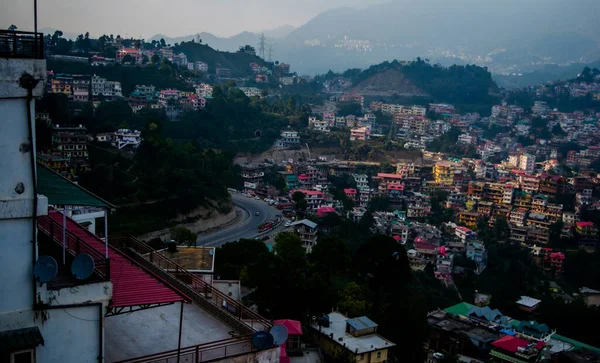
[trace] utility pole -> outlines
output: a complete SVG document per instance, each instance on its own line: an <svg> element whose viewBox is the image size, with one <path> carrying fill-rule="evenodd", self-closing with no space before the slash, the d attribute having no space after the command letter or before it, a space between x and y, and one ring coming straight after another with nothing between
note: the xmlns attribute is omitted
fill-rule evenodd
<svg viewBox="0 0 600 363"><path fill-rule="evenodd" d="M264 35L264 33L261 33L261 35L259 45L259 55L264 61L265 57L265 52L266 38Z"/></svg>

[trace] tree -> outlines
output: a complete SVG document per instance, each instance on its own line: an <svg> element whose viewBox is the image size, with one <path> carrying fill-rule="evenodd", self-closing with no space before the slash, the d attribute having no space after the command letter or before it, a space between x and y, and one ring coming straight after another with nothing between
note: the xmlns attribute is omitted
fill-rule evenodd
<svg viewBox="0 0 600 363"><path fill-rule="evenodd" d="M364 315L369 313L370 309L369 295L369 291L363 286L358 285L356 282L351 282L340 292L338 306L339 310L350 318Z"/></svg>
<svg viewBox="0 0 600 363"><path fill-rule="evenodd" d="M135 64L135 59L129 54L127 54L123 57L122 62L124 64Z"/></svg>
<svg viewBox="0 0 600 363"><path fill-rule="evenodd" d="M166 48L166 43L163 37L162 39L161 37L160 42L160 46L164 48L165 46Z"/></svg>
<svg viewBox="0 0 600 363"><path fill-rule="evenodd" d="M324 271L328 276L345 273L351 267L351 258L348 244L342 239L334 235L320 238L318 243L313 247L309 256L309 260L314 267L320 271Z"/></svg>
<svg viewBox="0 0 600 363"><path fill-rule="evenodd" d="M151 62L153 65L157 65L160 61L160 57L156 54L153 54L151 58Z"/></svg>
<svg viewBox="0 0 600 363"><path fill-rule="evenodd" d="M264 242L253 239L241 239L240 241L227 243L218 248L215 258L215 273L222 279L240 279L244 270L251 269L261 255L270 253Z"/></svg>
<svg viewBox="0 0 600 363"><path fill-rule="evenodd" d="M285 233L279 233L275 238L275 243L274 250L276 254L284 260L287 261L296 266L304 266L306 263L306 252L302 246L302 242L298 236L292 233L283 232Z"/></svg>
<svg viewBox="0 0 600 363"><path fill-rule="evenodd" d="M296 210L298 210L303 211L307 209L308 205L308 204L305 198L305 194L301 192L295 192L292 196L293 201L295 202L295 206Z"/></svg>
<svg viewBox="0 0 600 363"><path fill-rule="evenodd" d="M177 226L170 229L171 239L175 240L179 244L185 244L189 247L194 246L195 248L197 239L197 235L187 228L181 226Z"/></svg>

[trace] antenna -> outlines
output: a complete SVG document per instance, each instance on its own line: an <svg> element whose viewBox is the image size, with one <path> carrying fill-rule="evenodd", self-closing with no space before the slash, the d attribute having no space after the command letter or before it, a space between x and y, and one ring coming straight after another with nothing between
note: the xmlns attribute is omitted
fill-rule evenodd
<svg viewBox="0 0 600 363"><path fill-rule="evenodd" d="M51 281L56 275L58 270L58 266L56 261L53 257L49 256L40 256L36 263L35 262L33 273L36 280L42 284Z"/></svg>
<svg viewBox="0 0 600 363"><path fill-rule="evenodd" d="M92 275L95 266L93 258L89 254L81 254L74 259L71 265L71 272L77 280L84 280L88 278Z"/></svg>
<svg viewBox="0 0 600 363"><path fill-rule="evenodd" d="M287 340L289 335L287 329L284 325L280 324L276 324L271 328L270 333L273 337L273 343L276 345L280 345L284 344Z"/></svg>
<svg viewBox="0 0 600 363"><path fill-rule="evenodd" d="M260 350L268 349L272 347L273 345L274 340L272 335L268 332L264 331L260 331L255 333L254 333L251 338L252 345L256 348Z"/></svg>
<svg viewBox="0 0 600 363"><path fill-rule="evenodd" d="M264 61L265 57L265 52L266 38L263 32L261 35L259 43L259 55Z"/></svg>

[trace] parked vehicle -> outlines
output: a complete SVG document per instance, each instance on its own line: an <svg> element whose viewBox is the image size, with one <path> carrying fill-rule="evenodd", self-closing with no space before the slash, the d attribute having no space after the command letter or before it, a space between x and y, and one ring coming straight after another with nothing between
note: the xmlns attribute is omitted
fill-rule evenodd
<svg viewBox="0 0 600 363"><path fill-rule="evenodd" d="M271 222L267 222L258 226L258 232L260 233L265 232L273 228L273 223Z"/></svg>

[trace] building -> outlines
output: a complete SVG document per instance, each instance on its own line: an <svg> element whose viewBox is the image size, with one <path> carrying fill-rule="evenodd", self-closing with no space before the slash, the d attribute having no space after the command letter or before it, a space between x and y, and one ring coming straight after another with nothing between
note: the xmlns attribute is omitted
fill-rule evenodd
<svg viewBox="0 0 600 363"><path fill-rule="evenodd" d="M133 59L133 63L137 64L141 64L142 60L142 53L139 49L133 48L123 48L116 51L116 61L120 63L124 62L124 57L129 56Z"/></svg>
<svg viewBox="0 0 600 363"><path fill-rule="evenodd" d="M300 139L297 131L286 130L281 132L280 137L275 143L275 146L279 148L287 148L297 146L299 146L300 142Z"/></svg>
<svg viewBox="0 0 600 363"><path fill-rule="evenodd" d="M256 97L262 98L262 92L264 92L260 89L255 87L242 87L238 88L249 98Z"/></svg>
<svg viewBox="0 0 600 363"><path fill-rule="evenodd" d="M196 93L199 97L208 98L212 98L212 96L213 86L208 84L203 83L195 86Z"/></svg>
<svg viewBox="0 0 600 363"><path fill-rule="evenodd" d="M321 132L328 133L330 132L330 126L328 121L324 120L319 120L315 117L309 117L309 128L313 129L313 130Z"/></svg>
<svg viewBox="0 0 600 363"><path fill-rule="evenodd" d="M291 224L291 228L293 228L294 233L299 237L302 242L302 246L306 249L306 253L310 253L312 249L317 243L317 239L318 225L315 223L307 219L302 219L304 220L297 221Z"/></svg>
<svg viewBox="0 0 600 363"><path fill-rule="evenodd" d="M88 76L73 76L72 91L73 89L73 101L80 102L88 102L90 94L91 88L91 78Z"/></svg>
<svg viewBox="0 0 600 363"><path fill-rule="evenodd" d="M116 81L109 81L104 78L94 75L91 80L91 94L94 99L99 99L97 98L103 97L108 100L111 100L115 98L119 98L123 97L121 83Z"/></svg>
<svg viewBox="0 0 600 363"><path fill-rule="evenodd" d="M263 185L263 181L265 173L265 167L262 165L246 164L242 166L242 172L241 174L244 181L244 187L243 191L246 193L256 194L257 189L258 189Z"/></svg>
<svg viewBox="0 0 600 363"><path fill-rule="evenodd" d="M528 296L521 296L521 297L516 303L519 307L522 310L526 312L532 312L536 310L541 302L542 301Z"/></svg>
<svg viewBox="0 0 600 363"><path fill-rule="evenodd" d="M473 260L476 264L476 268L475 272L478 274L484 270L487 265L487 251L485 246L482 242L473 240L475 241L468 241L466 244L466 258Z"/></svg>
<svg viewBox="0 0 600 363"><path fill-rule="evenodd" d="M137 130L122 129L118 129L114 134L113 139L113 145L119 149L121 149L128 146L132 146L134 148L138 148L142 141L143 140L141 136L141 131Z"/></svg>
<svg viewBox="0 0 600 363"><path fill-rule="evenodd" d="M387 361L389 354L389 350L395 346L395 344L377 334L377 324L364 316L350 319L338 312L332 312L325 316L315 319L312 324L313 334L320 348L327 357L331 358L339 356L344 353L349 354L351 362L379 363Z"/></svg>
<svg viewBox="0 0 600 363"><path fill-rule="evenodd" d="M434 176L434 181L443 185L452 185L454 178L454 163L447 161L441 161L434 164L433 172Z"/></svg>
<svg viewBox="0 0 600 363"><path fill-rule="evenodd" d="M57 243L43 241L38 229L38 222L49 214L48 198L37 189L35 135L35 122L24 110L35 105L28 100L28 94L38 98L42 96L46 74L46 66L42 45L43 34L8 32L2 29L0 36L15 43L0 59L0 112L3 116L0 149L6 150L0 161L0 170L7 171L0 180L0 204L4 205L0 212L0 238L7 247L0 256L0 275L3 279L0 289L2 300L0 307L0 361L7 362L96 362L104 358L104 310L112 296L112 283L95 275L78 284L69 272L65 280L66 284L61 287L55 281L56 274L49 273L47 279L38 273L38 266L46 266L51 260L50 266L64 265L62 250ZM72 315L88 321L75 320Z"/></svg>
<svg viewBox="0 0 600 363"><path fill-rule="evenodd" d="M194 69L199 72L206 73L208 72L209 68L207 62L197 61L194 63Z"/></svg>
<svg viewBox="0 0 600 363"><path fill-rule="evenodd" d="M535 167L535 161L536 159L534 155L528 154L521 154L519 160L518 168L527 172L527 173L531 173L534 171Z"/></svg>
<svg viewBox="0 0 600 363"><path fill-rule="evenodd" d="M228 68L216 68L216 69L215 73L218 78L231 78L231 70Z"/></svg>
<svg viewBox="0 0 600 363"><path fill-rule="evenodd" d="M56 124L52 126L52 146L53 152L61 155L62 157L67 158L72 162L76 161L83 162L84 160L86 163L89 156L87 146L88 139L87 128L82 125L64 126Z"/></svg>
<svg viewBox="0 0 600 363"><path fill-rule="evenodd" d="M360 127L358 128L354 128L350 130L351 134L350 137L350 141L362 141L369 140L370 138L370 128L364 127Z"/></svg>

